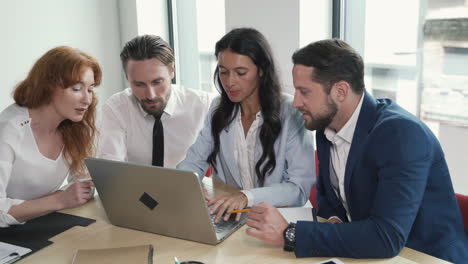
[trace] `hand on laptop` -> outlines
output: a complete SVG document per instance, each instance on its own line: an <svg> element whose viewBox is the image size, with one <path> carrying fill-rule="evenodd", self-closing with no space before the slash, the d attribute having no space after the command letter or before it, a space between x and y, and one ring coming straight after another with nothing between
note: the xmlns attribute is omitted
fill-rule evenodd
<svg viewBox="0 0 468 264"><path fill-rule="evenodd" d="M224 216L224 221L228 220L231 214L229 213L233 210L246 208L248 202L247 198L242 192L238 192L233 194L224 196L218 197L209 201L208 206L212 206L211 209L210 214L214 214L216 211L215 223L218 223L220 219ZM236 217L236 221L239 221L242 213L237 213Z"/></svg>

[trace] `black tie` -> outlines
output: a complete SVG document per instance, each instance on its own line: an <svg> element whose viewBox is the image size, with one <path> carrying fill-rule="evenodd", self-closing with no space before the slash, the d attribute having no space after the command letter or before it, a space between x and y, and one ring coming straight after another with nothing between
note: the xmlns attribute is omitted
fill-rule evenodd
<svg viewBox="0 0 468 264"><path fill-rule="evenodd" d="M153 146L152 161L152 165L154 166L158 166L163 167L164 165L164 139L163 126L161 121L161 117L162 113L158 115L153 116L155 117L155 121L153 129Z"/></svg>

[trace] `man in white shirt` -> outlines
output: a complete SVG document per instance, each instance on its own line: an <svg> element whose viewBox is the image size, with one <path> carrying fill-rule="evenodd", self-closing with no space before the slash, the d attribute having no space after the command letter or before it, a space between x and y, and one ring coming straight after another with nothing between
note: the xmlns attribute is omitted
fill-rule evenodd
<svg viewBox="0 0 468 264"><path fill-rule="evenodd" d="M97 155L100 158L131 162L139 164L163 166L173 168L185 157L187 149L191 146L203 124L204 119L214 95L202 91L185 88L181 86L171 84L174 74L174 54L169 45L161 37L150 35L142 35L135 38L126 43L120 55L124 71L131 87L112 95L102 108L102 114Z"/></svg>

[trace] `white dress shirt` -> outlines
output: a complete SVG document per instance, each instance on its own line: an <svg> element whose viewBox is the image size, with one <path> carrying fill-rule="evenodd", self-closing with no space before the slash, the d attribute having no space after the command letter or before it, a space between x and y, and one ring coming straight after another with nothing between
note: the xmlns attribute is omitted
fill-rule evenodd
<svg viewBox="0 0 468 264"><path fill-rule="evenodd" d="M10 207L21 203L26 200L31 200L39 198L58 190L66 178L69 173L69 168L63 158L62 154L55 160L51 160L40 153L30 126L31 122L27 108L12 104L0 113L0 227L6 227L13 224L20 224L15 218L8 214Z"/></svg>
<svg viewBox="0 0 468 264"><path fill-rule="evenodd" d="M263 123L263 118L260 111L256 114L256 118L251 125L245 137L245 135L241 117L241 111L238 111L235 121L234 128L236 131L234 155L235 161L239 167L242 185L242 191L246 196L248 200L247 206L250 207L253 205L253 194L248 190L257 187L254 183L256 182L255 178L257 177L255 170L256 163L255 156L255 152L258 142L259 125Z"/></svg>
<svg viewBox="0 0 468 264"><path fill-rule="evenodd" d="M337 196L340 200L346 210L348 220L351 221L345 193L345 173L346 165L354 133L358 119L364 96L361 96L360 102L350 118L338 133L329 128L325 129L324 133L327 139L331 142L330 151L330 179L333 188Z"/></svg>
<svg viewBox="0 0 468 264"><path fill-rule="evenodd" d="M101 158L147 165L152 165L152 151L153 129L155 118L151 115L145 112L133 94L130 87L121 92L117 93L110 97L103 107L99 135L97 156ZM164 141L164 167L174 168L185 157L187 149L191 146L203 124L204 119L214 95L201 91L186 88L172 84L172 91L161 119L163 125Z"/></svg>

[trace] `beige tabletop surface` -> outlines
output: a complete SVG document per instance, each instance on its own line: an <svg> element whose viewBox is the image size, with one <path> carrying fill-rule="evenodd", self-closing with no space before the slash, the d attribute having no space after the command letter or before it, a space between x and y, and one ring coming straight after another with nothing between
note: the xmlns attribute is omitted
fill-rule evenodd
<svg viewBox="0 0 468 264"><path fill-rule="evenodd" d="M180 261L193 260L201 261L206 264L213 263L253 263L258 264L265 263L299 263L310 264L319 262L331 258L296 258L293 253L286 252L279 248L270 246L261 241L246 234L246 225L238 230L224 241L216 246L193 242L175 238L118 227L110 224L97 194L95 199L80 207L63 211L61 212L89 218L96 219L96 222L86 227L76 226L52 238L53 244L33 254L18 262L23 264L30 263L72 263L73 256L78 249L89 249L110 248L152 244L154 248L153 263L174 263L175 255ZM403 263L407 264L416 263L432 264L439 263L450 263L408 248L404 248L398 257L387 259L358 259L338 258L345 263L369 263L392 264ZM212 183L211 179L205 179L204 183L209 193L216 196L224 194L232 190L218 183Z"/></svg>

